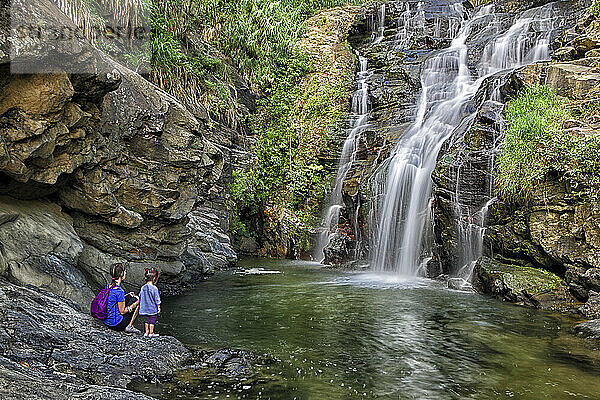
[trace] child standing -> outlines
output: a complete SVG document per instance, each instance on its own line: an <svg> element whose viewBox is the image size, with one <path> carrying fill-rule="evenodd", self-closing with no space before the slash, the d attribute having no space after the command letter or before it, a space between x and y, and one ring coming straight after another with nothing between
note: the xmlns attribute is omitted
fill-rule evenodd
<svg viewBox="0 0 600 400"><path fill-rule="evenodd" d="M140 292L140 307L139 314L146 317L145 326L145 330L144 337L156 337L160 335L154 333L154 326L156 322L157 316L161 311L161 306L160 308L161 301L158 288L155 286L159 276L159 269L154 267L145 270L145 278L146 284L143 285Z"/></svg>

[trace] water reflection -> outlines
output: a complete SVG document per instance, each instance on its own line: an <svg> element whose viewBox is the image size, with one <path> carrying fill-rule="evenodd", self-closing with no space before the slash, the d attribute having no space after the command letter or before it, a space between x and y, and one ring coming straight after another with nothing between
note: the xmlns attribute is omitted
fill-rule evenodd
<svg viewBox="0 0 600 400"><path fill-rule="evenodd" d="M271 354L281 360L267 372L277 377L273 382L244 392L245 398L304 399L386 398L393 399L461 399L466 398L489 399L514 397L522 399L597 398L600 391L600 355L589 343L564 332L573 322L559 315L508 305L473 294L445 290L433 281L330 271L314 265L276 261L246 260L244 266L283 270L279 275L237 275L225 272L206 282L197 290L166 301L160 327L162 333L171 333L186 343L211 347L236 347ZM226 394L208 390L199 398L227 398Z"/></svg>

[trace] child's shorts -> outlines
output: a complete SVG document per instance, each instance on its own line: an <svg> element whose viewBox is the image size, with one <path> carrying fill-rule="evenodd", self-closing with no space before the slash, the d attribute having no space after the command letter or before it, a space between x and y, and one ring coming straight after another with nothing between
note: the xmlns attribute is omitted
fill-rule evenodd
<svg viewBox="0 0 600 400"><path fill-rule="evenodd" d="M146 318L146 323L150 325L154 325L156 322L157 318L157 314L153 315L147 315Z"/></svg>

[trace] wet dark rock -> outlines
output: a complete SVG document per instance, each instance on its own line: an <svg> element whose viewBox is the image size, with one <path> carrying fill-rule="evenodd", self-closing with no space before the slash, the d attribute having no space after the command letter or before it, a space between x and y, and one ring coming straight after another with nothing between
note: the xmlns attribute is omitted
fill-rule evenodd
<svg viewBox="0 0 600 400"><path fill-rule="evenodd" d="M472 286L469 282L462 278L450 278L447 283L448 287L448 288L456 290L472 290Z"/></svg>
<svg viewBox="0 0 600 400"><path fill-rule="evenodd" d="M355 242L348 235L341 232L337 232L330 235L330 240L327 246L323 250L327 264L340 265L345 263L353 258L354 254L354 248Z"/></svg>
<svg viewBox="0 0 600 400"><path fill-rule="evenodd" d="M31 286L17 286L0 279L0 372L0 381L14 375L19 381L7 389L5 385L0 385L9 398L15 398L21 389L35 398L55 398L62 393L83 392L83 398L103 398L108 391L107 386L124 388L134 379L169 379L182 362L190 356L190 352L176 339L166 336L152 339L151 343L140 335L113 332L87 314L81 312L73 302ZM147 398L124 390L116 389L117 398ZM34 387L23 389L32 381L37 382ZM97 391L99 397L91 397Z"/></svg>
<svg viewBox="0 0 600 400"><path fill-rule="evenodd" d="M220 350L201 350L197 352L184 364L184 368L190 368L196 371L202 370L204 374L208 368L210 374L217 375L230 379L249 379L257 374L256 365L272 362L271 358L264 356L258 356L255 354L247 351L234 349L222 349Z"/></svg>
<svg viewBox="0 0 600 400"><path fill-rule="evenodd" d="M588 299L584 305L580 307L580 311L585 317L589 318L600 319L600 294L594 291L589 291L588 295Z"/></svg>
<svg viewBox="0 0 600 400"><path fill-rule="evenodd" d="M577 54L577 50L574 47L568 46L556 50L553 54L552 57L553 60L564 62L574 60Z"/></svg>
<svg viewBox="0 0 600 400"><path fill-rule="evenodd" d="M239 247L239 250L243 253L249 254L253 254L258 250L259 246L255 239L250 237L242 237L241 240Z"/></svg>
<svg viewBox="0 0 600 400"><path fill-rule="evenodd" d="M494 101L486 101L486 89L498 85L503 88L509 77L499 76L490 78L482 86L481 94L475 97L474 102L484 101L477 106L478 112L468 126L458 130L443 146L435 169L432 174L434 199L433 206L435 218L434 228L436 245L433 250L442 267L444 273L454 273L469 260L464 260L463 248L474 244L460 242L464 236L461 231L475 230L483 226L486 222L481 210L492 196L492 186L490 169L497 152L497 144L502 135L504 120L502 114L502 104Z"/></svg>
<svg viewBox="0 0 600 400"><path fill-rule="evenodd" d="M587 338L594 339L600 339L600 319L593 319L595 320L586 321L578 324L574 326L574 332L579 335Z"/></svg>
<svg viewBox="0 0 600 400"><path fill-rule="evenodd" d="M247 351L232 349L222 349L218 350L201 350L194 352L175 375L173 380L164 383L138 382L131 383L130 387L159 396L167 394L174 397L192 398L203 395L208 391L212 392L219 391L237 393L244 393L251 398L260 397L260 385L277 380L278 378L265 373L270 371L261 372L264 366L272 366L279 361L267 355L257 355Z"/></svg>

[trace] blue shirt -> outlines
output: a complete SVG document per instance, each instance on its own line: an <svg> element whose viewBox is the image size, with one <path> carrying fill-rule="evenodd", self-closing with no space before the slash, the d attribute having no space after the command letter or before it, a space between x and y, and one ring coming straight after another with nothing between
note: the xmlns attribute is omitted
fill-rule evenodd
<svg viewBox="0 0 600 400"><path fill-rule="evenodd" d="M140 306L139 315L154 315L158 313L158 308L157 306L161 304L161 301L158 288L152 284L147 283L141 288L140 295Z"/></svg>
<svg viewBox="0 0 600 400"><path fill-rule="evenodd" d="M114 327L119 324L123 319L123 317L119 311L118 302L125 302L125 293L123 289L119 286L115 286L110 288L108 297L107 306L107 317L103 322L108 326Z"/></svg>

